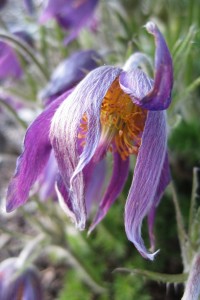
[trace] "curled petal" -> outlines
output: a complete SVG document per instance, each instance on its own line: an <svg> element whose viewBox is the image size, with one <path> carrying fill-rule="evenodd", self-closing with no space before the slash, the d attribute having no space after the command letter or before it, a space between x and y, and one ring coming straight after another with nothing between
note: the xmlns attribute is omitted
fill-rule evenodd
<svg viewBox="0 0 200 300"><path fill-rule="evenodd" d="M148 226L150 241L152 251L155 247L155 239L153 229L156 211L156 209L165 190L168 184L170 183L171 177L170 171L168 158L168 154L166 153L164 162L163 167L161 173L160 180L157 189L155 197L153 203L153 205L148 215Z"/></svg>
<svg viewBox="0 0 200 300"><path fill-rule="evenodd" d="M7 193L7 204L6 208L8 213L19 206L23 205L26 202L29 195L29 192L32 186L38 178L38 177L42 172L48 161L51 150L51 146L49 138L49 133L51 120L56 110L64 99L67 97L70 92L67 92L60 97L54 102L43 112L39 115L36 119L29 127L26 133L24 141L24 148L23 152L18 159L15 173L9 185Z"/></svg>
<svg viewBox="0 0 200 300"><path fill-rule="evenodd" d="M155 38L156 47L155 58L155 76L153 85L151 89L146 94L139 97L137 93L135 93L135 89L132 85L133 79L130 78L130 73L126 74L123 74L122 78L120 78L120 85L122 89L130 95L134 103L146 109L155 111L159 110L163 110L167 109L171 101L171 94L173 83L173 68L172 59L169 50L163 37L156 25L152 22L148 22L146 26L148 32L152 34Z"/></svg>
<svg viewBox="0 0 200 300"><path fill-rule="evenodd" d="M128 176L129 168L129 158L125 159L127 160L122 160L120 155L118 152L114 152L113 157L114 155L113 169L112 176L110 182L103 198L100 204L97 214L94 219L92 225L90 226L89 233L93 230L96 226L104 217L107 213L109 209L114 202L122 191L123 189Z"/></svg>
<svg viewBox="0 0 200 300"><path fill-rule="evenodd" d="M62 104L54 116L51 127L51 139L63 181L66 187L70 192L72 199L73 210L76 214L77 218L77 226L82 229L84 228L86 219L86 211L84 195L85 195L85 185L82 170L89 162L93 156L97 147L100 137L101 132L100 119L100 110L102 101L109 87L122 70L120 69L108 66L106 67L100 67L90 72L80 83L69 97L67 101ZM78 133L81 121L85 113L87 116L87 132L85 145L79 158L78 147Z"/></svg>
<svg viewBox="0 0 200 300"><path fill-rule="evenodd" d="M153 202L157 191L166 152L166 146L167 138L165 113L161 111L159 112L149 112L147 118L142 139L142 143L139 150L135 168L133 181L129 193L125 208L125 228L128 239L134 244L143 257L153 260L155 253L149 253L146 249L143 241L141 237L141 227L144 217L148 214L152 207L154 202Z"/></svg>

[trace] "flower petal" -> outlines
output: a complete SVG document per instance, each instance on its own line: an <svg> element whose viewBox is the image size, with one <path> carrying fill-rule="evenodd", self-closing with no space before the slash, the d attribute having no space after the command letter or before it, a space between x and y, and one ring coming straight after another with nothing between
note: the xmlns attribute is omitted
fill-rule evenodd
<svg viewBox="0 0 200 300"><path fill-rule="evenodd" d="M46 166L45 167L43 172L39 179L39 186L40 184L39 191L39 198L43 201L44 201L51 197L51 198L56 199L55 184L57 178L58 170L58 166L54 154L52 150L48 161Z"/></svg>
<svg viewBox="0 0 200 300"><path fill-rule="evenodd" d="M109 209L119 195L122 191L123 189L128 176L129 170L129 158L125 159L127 160L122 160L120 155L118 152L114 152L113 155L114 159L112 176L109 184L104 196L101 202L97 213L90 227L89 232L89 234L104 217L107 213Z"/></svg>
<svg viewBox="0 0 200 300"><path fill-rule="evenodd" d="M137 91L132 83L134 79L134 77L131 81L130 73L122 74L120 81L120 85L123 90L130 95L134 103L146 109L155 111L158 110L163 110L167 109L171 101L171 92L173 84L173 68L172 59L169 50L163 37L156 25L152 22L148 22L146 26L148 32L155 36L155 41L156 45L155 60L155 76L153 86L146 94L138 95Z"/></svg>
<svg viewBox="0 0 200 300"><path fill-rule="evenodd" d="M149 112L147 118L142 138L142 143L139 150L135 168L133 181L129 193L125 208L125 228L128 239L133 242L136 247L143 257L153 260L155 253L151 254L146 249L143 241L141 237L141 227L143 219L149 212L153 204L154 198L157 190L165 157L167 137L165 114L161 110L160 112Z"/></svg>
<svg viewBox="0 0 200 300"><path fill-rule="evenodd" d="M57 111L54 116L51 127L51 139L63 181L72 198L73 211L74 211L77 217L77 225L80 229L84 229L86 218L86 212L84 194L85 196L85 186L82 171L84 167L88 164L95 152L100 138L101 129L100 122L100 110L102 101L109 87L119 74L121 69L108 66L106 67L100 67L90 72L77 86L73 92ZM87 114L87 130L86 143L80 156L80 158L78 152L78 133L80 124L84 114Z"/></svg>
<svg viewBox="0 0 200 300"><path fill-rule="evenodd" d="M153 201L153 205L148 215L148 226L150 241L151 246L151 250L154 251L155 245L155 239L153 229L156 211L156 209L166 188L169 183L171 179L171 176L169 167L168 154L166 153L164 162L163 167L161 173L160 180L157 189L156 194Z"/></svg>
<svg viewBox="0 0 200 300"><path fill-rule="evenodd" d="M58 95L71 88L74 86L84 78L88 72L96 68L101 60L100 55L96 51L92 50L84 50L82 51L78 51L74 53L68 58L61 62L54 71L52 75L49 83L46 87L41 93L41 98L48 98L53 96Z"/></svg>
<svg viewBox="0 0 200 300"><path fill-rule="evenodd" d="M24 148L23 152L18 159L15 173L9 185L7 195L7 213L22 205L26 202L31 188L43 170L47 163L51 152L51 146L49 138L49 132L51 120L56 110L63 101L70 93L69 91L61 96L50 105L46 110L39 115L36 119L29 127L26 133L24 143Z"/></svg>
<svg viewBox="0 0 200 300"><path fill-rule="evenodd" d="M85 197L87 213L88 215L91 209L91 208L94 203L98 204L100 201L102 195L101 194L104 183L106 176L107 167L106 163L106 159L102 159L98 164L91 162L87 164L83 171L84 173L85 182L86 186L86 193Z"/></svg>

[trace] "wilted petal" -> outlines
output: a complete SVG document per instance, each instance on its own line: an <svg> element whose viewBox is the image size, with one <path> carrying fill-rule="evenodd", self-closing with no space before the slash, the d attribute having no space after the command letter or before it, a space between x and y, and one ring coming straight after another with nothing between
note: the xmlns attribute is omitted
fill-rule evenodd
<svg viewBox="0 0 200 300"><path fill-rule="evenodd" d="M148 226L150 241L151 246L151 250L154 251L155 245L155 239L153 229L155 218L156 210L162 196L165 190L171 179L170 169L169 167L168 154L166 153L164 162L163 167L161 173L160 179L156 193L156 194L153 201L153 205L148 215Z"/></svg>
<svg viewBox="0 0 200 300"><path fill-rule="evenodd" d="M133 181L129 193L125 208L125 228L128 239L133 242L136 247L143 257L153 260L155 253L153 254L149 253L146 249L143 241L141 237L141 227L143 219L149 212L153 205L154 198L157 190L164 161L166 152L167 133L166 132L166 122L164 112L160 111L161 112L148 112L147 120L145 126L144 132L142 137L142 141L136 163Z"/></svg>
<svg viewBox="0 0 200 300"><path fill-rule="evenodd" d="M63 101L69 94L71 92L67 92L61 96L56 100L43 112L39 115L36 119L29 127L26 133L24 141L24 148L23 152L18 159L15 174L10 183L8 188L7 197L7 204L6 208L8 212L9 212L26 202L29 194L30 189L37 179L42 172L48 161L51 150L51 146L49 138L49 133L51 120L56 110Z"/></svg>
<svg viewBox="0 0 200 300"><path fill-rule="evenodd" d="M84 200L85 190L85 186L82 171L84 167L88 164L95 152L99 141L101 132L100 119L100 110L102 101L109 87L119 74L121 69L108 66L106 67L100 67L90 72L80 83L69 97L67 101L64 102L56 112L52 121L51 132L51 139L52 143L58 163L62 178L67 189L70 190L70 195L73 199L72 201L73 209L77 217L77 226L81 229L85 228L86 215L85 198ZM81 121L85 113L87 116L87 129L86 144L79 158L78 152L78 133Z"/></svg>
<svg viewBox="0 0 200 300"><path fill-rule="evenodd" d="M171 101L171 92L173 84L173 68L171 56L169 50L163 37L156 25L152 22L148 22L146 26L148 32L155 36L155 41L156 45L155 60L155 76L153 86L151 90L139 97L136 89L133 83L134 78L131 79L131 75L130 72L122 74L120 81L120 85L123 90L130 95L134 103L146 109L151 110L162 110L167 109Z"/></svg>
<svg viewBox="0 0 200 300"><path fill-rule="evenodd" d="M109 209L114 202L122 191L123 189L128 176L129 170L129 156L126 160L122 160L120 155L118 152L114 152L113 155L114 160L113 163L113 168L112 175L111 179L104 196L100 204L97 214L94 219L91 226L90 225L89 234L96 226L104 217L107 213Z"/></svg>

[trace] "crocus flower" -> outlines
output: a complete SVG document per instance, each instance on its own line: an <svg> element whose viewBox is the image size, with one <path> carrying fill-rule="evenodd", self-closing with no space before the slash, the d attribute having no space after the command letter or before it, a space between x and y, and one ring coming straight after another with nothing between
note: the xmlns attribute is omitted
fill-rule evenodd
<svg viewBox="0 0 200 300"><path fill-rule="evenodd" d="M136 68L126 71L116 67L108 66L99 67L92 71L77 85L73 91L56 100L38 117L27 131L24 144L24 151L18 160L16 172L8 188L7 201L7 211L10 211L23 204L27 201L30 189L47 164L52 148L58 163L59 173L56 185L59 201L65 211L75 223L78 229L84 229L88 213L87 209L86 196L91 180L94 180L93 174L94 170L105 158L107 152L111 151L113 158L113 169L111 178L106 190L101 199L99 208L90 229L91 230L101 221L124 187L129 171L129 158L133 153L137 157L132 184L127 199L125 209L125 229L128 238L145 258L153 259L155 254L148 252L141 237L141 227L144 217L150 213L150 225L154 217L155 208L170 179L167 157L167 135L165 111L170 104L173 79L173 71L171 57L165 41L155 23L149 22L146 26L148 32L154 36L156 45L155 60L155 74L154 79L149 78L141 69ZM97 189L96 194L101 196L101 190ZM103 169L99 175L103 178L102 173L106 171Z"/></svg>
<svg viewBox="0 0 200 300"><path fill-rule="evenodd" d="M37 269L35 267L31 266L24 270L21 270L18 265L18 261L17 258L10 258L0 263L0 300L16 300L20 299L27 300L42 300L42 291L39 277Z"/></svg>
<svg viewBox="0 0 200 300"><path fill-rule="evenodd" d="M20 61L16 53L11 46L9 46L6 42L0 41L0 80L2 80L8 78L12 78L17 79L21 78L22 74L23 74L23 70L21 66ZM30 36L27 32L23 31L20 30L12 33L30 45L33 46L33 44L32 40Z"/></svg>
<svg viewBox="0 0 200 300"><path fill-rule="evenodd" d="M80 31L88 22L91 18L98 3L98 0L58 0L56 1L52 0L48 0L46 6L42 15L39 22L43 23L51 18L55 18L59 25L68 30L70 30L70 35L64 42L68 43L75 38L76 38Z"/></svg>

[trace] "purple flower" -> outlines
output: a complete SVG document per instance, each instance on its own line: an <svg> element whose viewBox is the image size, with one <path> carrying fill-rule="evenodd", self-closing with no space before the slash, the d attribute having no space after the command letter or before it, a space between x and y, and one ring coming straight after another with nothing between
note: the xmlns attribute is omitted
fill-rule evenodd
<svg viewBox="0 0 200 300"><path fill-rule="evenodd" d="M65 40L66 44L76 38L80 31L88 22L91 18L96 7L98 3L98 0L58 0L56 1L52 0L48 0L46 6L42 15L39 22L43 23L51 18L55 18L59 25L68 30L70 30L70 36Z"/></svg>
<svg viewBox="0 0 200 300"><path fill-rule="evenodd" d="M52 75L50 81L43 91L42 91L40 95L42 99L48 99L48 103L49 102L68 90L72 88L85 77L88 72L94 69L99 66L99 65L102 60L101 56L94 50L81 50L83 51L78 51L74 53L69 57L63 61L57 66Z"/></svg>
<svg viewBox="0 0 200 300"><path fill-rule="evenodd" d="M8 0L0 0L0 9L4 8L5 4L6 6L7 1Z"/></svg>
<svg viewBox="0 0 200 300"><path fill-rule="evenodd" d="M173 79L173 70L171 57L164 39L157 27L153 22L146 24L147 31L155 37L156 46L155 61L155 73L154 80L150 78L140 69L136 68L126 71L116 67L108 66L99 67L92 71L77 85L75 89L56 99L33 123L27 131L24 143L24 151L18 160L16 172L8 188L7 201L7 211L10 211L23 204L27 201L30 189L47 164L53 147L59 170L56 187L60 204L79 229L84 229L88 213L88 201L87 197L93 184L96 184L96 196L97 200L101 199L98 211L91 226L90 231L100 222L123 189L129 170L129 157L134 153L137 157L133 179L127 199L125 209L125 229L128 238L145 258L153 259L155 254L147 251L141 237L141 227L144 217L149 215L150 237L152 244L153 240L152 229L156 207L170 179L169 167L167 157L167 133L165 111L170 104ZM106 155L110 150L113 157L113 169L110 181L104 194L98 181L102 182L106 173L106 166L101 167Z"/></svg>
<svg viewBox="0 0 200 300"><path fill-rule="evenodd" d="M31 266L24 270L19 268L18 262L17 258L10 258L0 263L0 300L15 300L19 299L30 300L42 300L42 291L39 277L36 267Z"/></svg>
<svg viewBox="0 0 200 300"><path fill-rule="evenodd" d="M18 56L11 46L10 46L5 42L0 41L0 80L3 80L7 78L13 78L17 79L21 78L22 74L23 74L23 70L20 63ZM33 46L33 42L30 36L27 32L23 31L17 31L13 33L15 35L27 43L31 46Z"/></svg>

